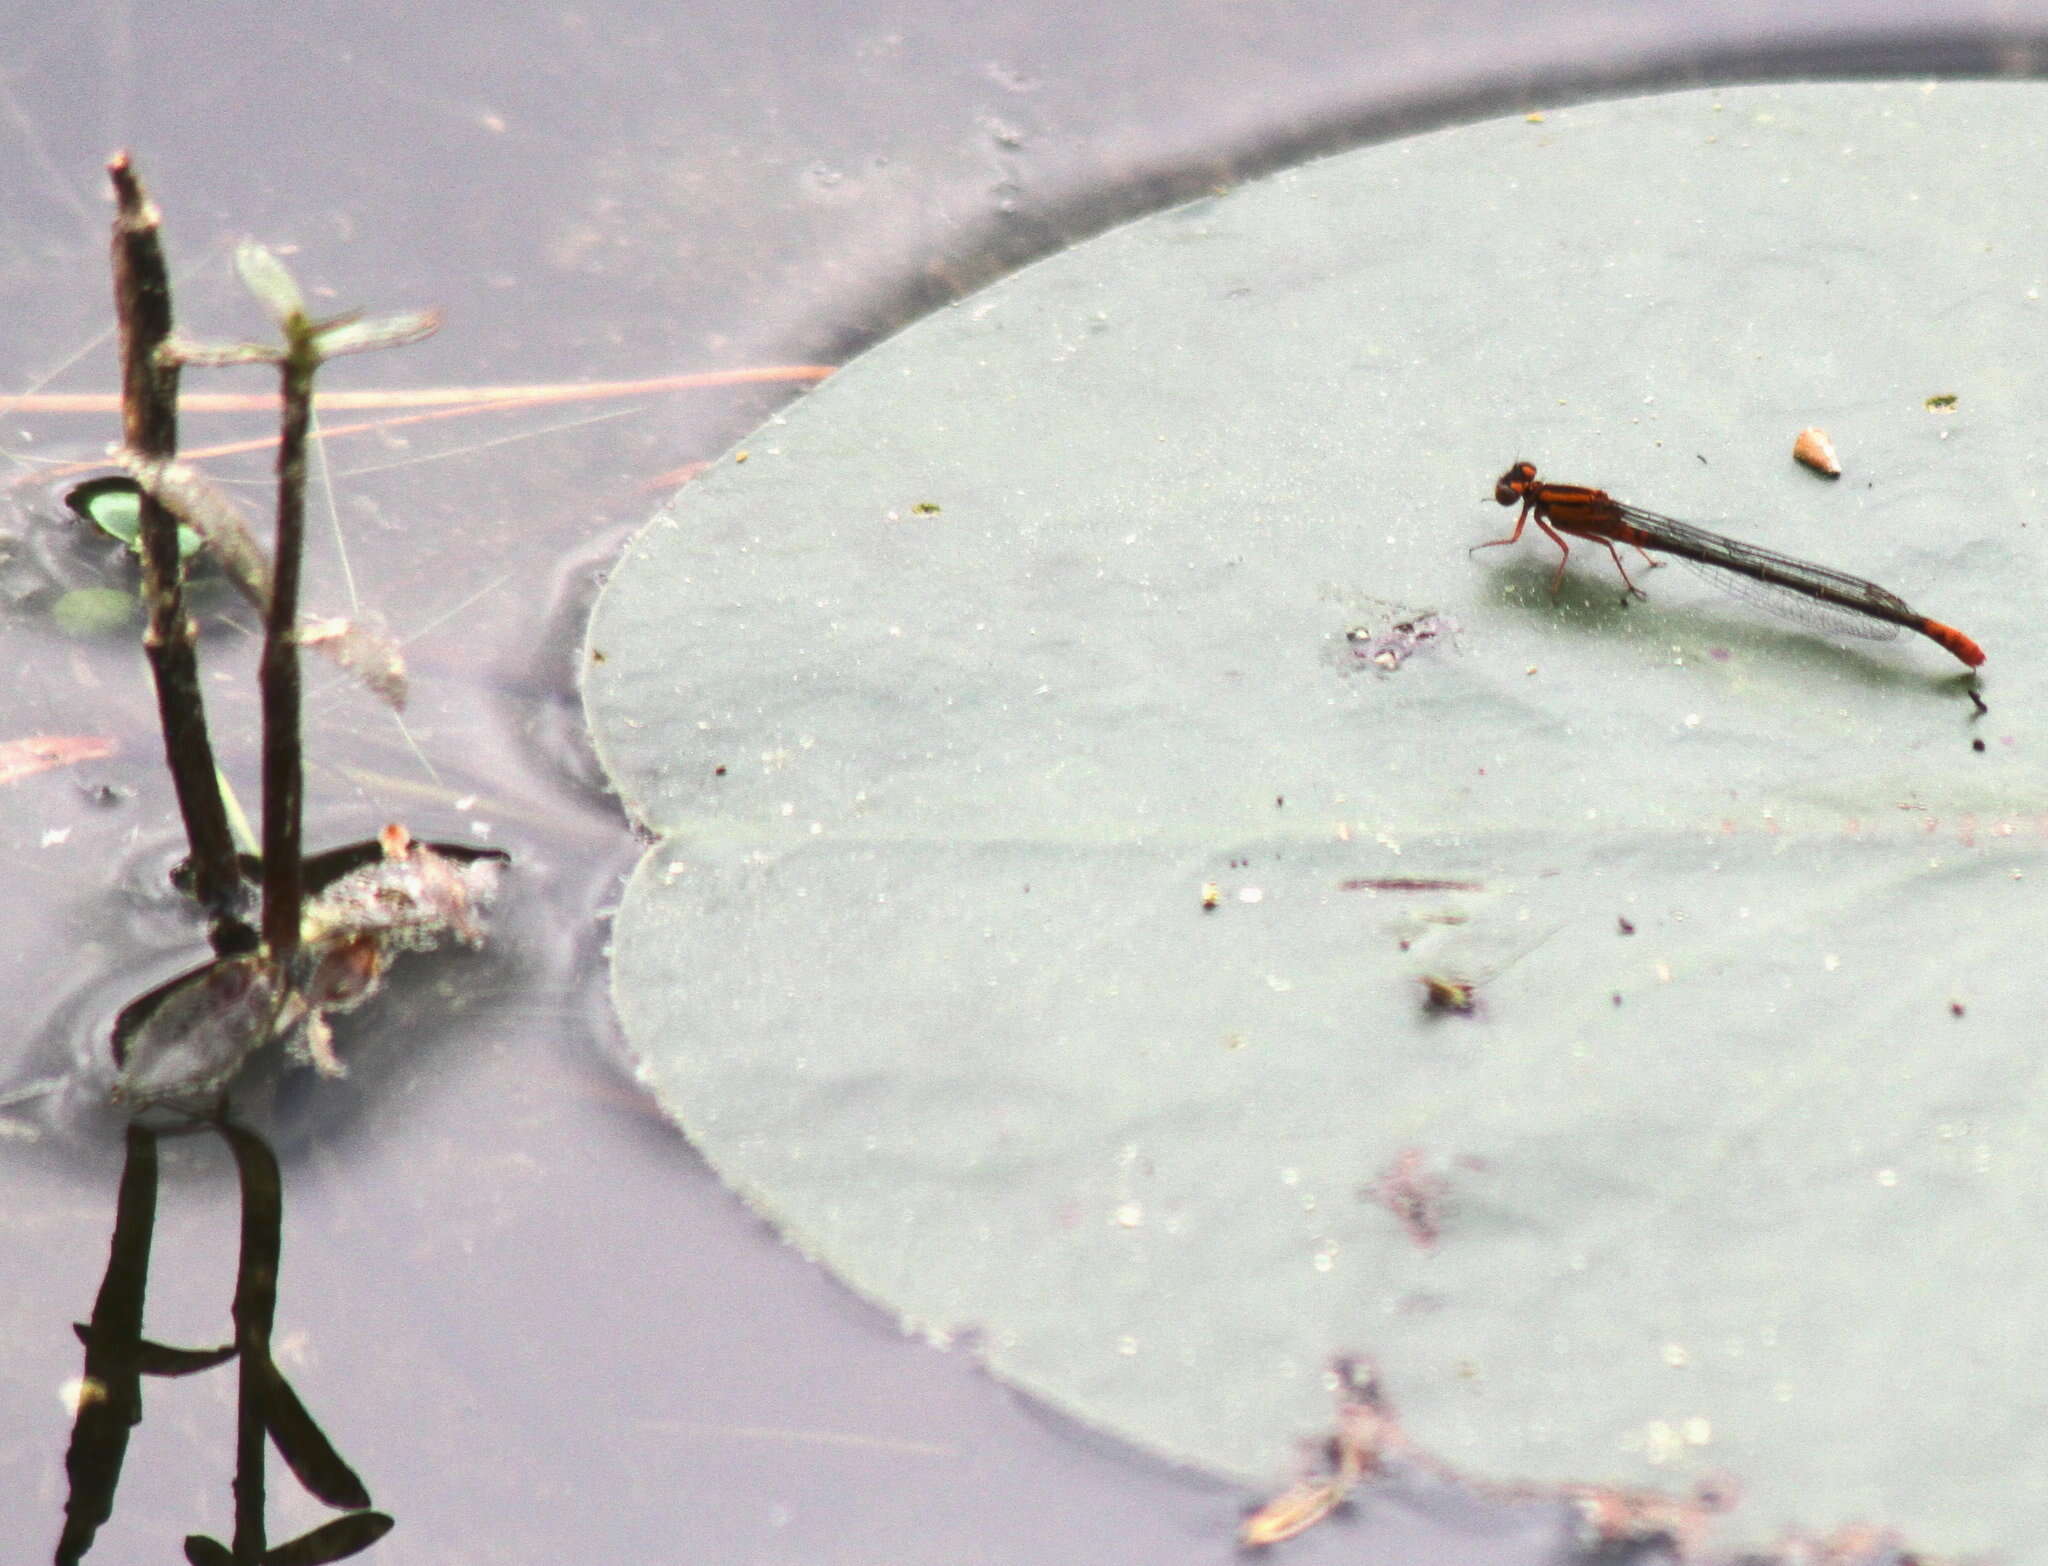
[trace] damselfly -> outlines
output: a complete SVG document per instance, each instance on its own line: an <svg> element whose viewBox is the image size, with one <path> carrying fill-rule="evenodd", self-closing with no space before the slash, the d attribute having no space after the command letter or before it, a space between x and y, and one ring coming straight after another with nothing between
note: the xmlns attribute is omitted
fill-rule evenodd
<svg viewBox="0 0 2048 1566"><path fill-rule="evenodd" d="M1985 655L1977 643L1959 630L1917 612L1894 594L1871 582L1616 501L1603 490L1540 481L1533 463L1517 462L1497 482L1494 499L1503 506L1522 505L1513 533L1478 548L1515 543L1531 519L1564 552L1551 591L1558 589L1570 551L1563 534L1601 543L1610 553L1630 593L1645 597L1629 576L1614 545L1619 543L1684 559L1734 593L1827 630L1868 639L1889 639L1904 627L1929 638L1971 668L1983 664Z"/></svg>

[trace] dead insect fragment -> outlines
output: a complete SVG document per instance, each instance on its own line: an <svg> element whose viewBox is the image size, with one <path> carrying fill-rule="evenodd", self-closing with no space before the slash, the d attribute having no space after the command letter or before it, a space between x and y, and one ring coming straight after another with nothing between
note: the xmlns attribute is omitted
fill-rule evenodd
<svg viewBox="0 0 2048 1566"><path fill-rule="evenodd" d="M1315 1480L1303 1479L1245 1518L1239 1530L1239 1543L1247 1549L1261 1549L1292 1539L1329 1516L1344 1503L1351 1485L1339 1478L1332 1477Z"/></svg>
<svg viewBox="0 0 2048 1566"><path fill-rule="evenodd" d="M1927 397L1922 404L1927 410L1937 412L1949 412L1954 410L1958 402L1958 396L1954 394L1940 394Z"/></svg>
<svg viewBox="0 0 2048 1566"><path fill-rule="evenodd" d="M1346 879L1339 883L1339 890L1402 893L1414 892L1485 891L1485 883L1478 881L1461 879L1389 876Z"/></svg>
<svg viewBox="0 0 2048 1566"><path fill-rule="evenodd" d="M1444 1176L1430 1172L1422 1149L1408 1146L1358 1194L1385 1209L1399 1221L1411 1241L1421 1250L1433 1250L1441 1237L1442 1225L1451 1194L1450 1183Z"/></svg>
<svg viewBox="0 0 2048 1566"><path fill-rule="evenodd" d="M1407 1442L1372 1359L1343 1356L1333 1360L1331 1370L1337 1382L1337 1416L1331 1444L1338 1479L1349 1486L1382 1472L1386 1458L1402 1449Z"/></svg>
<svg viewBox="0 0 2048 1566"><path fill-rule="evenodd" d="M942 509L938 503L927 501L920 501L912 505L910 509L912 514L920 516L931 516L940 514Z"/></svg>
<svg viewBox="0 0 2048 1566"><path fill-rule="evenodd" d="M1337 1511L1357 1485L1381 1474L1386 1457L1404 1448L1406 1443L1391 1403L1385 1396L1372 1360L1341 1355L1330 1364L1336 1392L1336 1421L1330 1436L1318 1446L1329 1471L1306 1474L1282 1493L1246 1517L1239 1529L1239 1543L1246 1549L1260 1549L1292 1539Z"/></svg>
<svg viewBox="0 0 2048 1566"><path fill-rule="evenodd" d="M1836 450L1829 436L1817 427L1810 427L1798 432L1792 454L1798 462L1827 477L1838 478L1842 471Z"/></svg>
<svg viewBox="0 0 2048 1566"><path fill-rule="evenodd" d="M1696 1560L1716 1517L1732 1508L1737 1498L1735 1487L1725 1480L1703 1479L1689 1496L1673 1496L1659 1491L1603 1486L1565 1486L1562 1493L1577 1515L1582 1543L1605 1550L1617 1546L1666 1546L1679 1561Z"/></svg>
<svg viewBox="0 0 2048 1566"><path fill-rule="evenodd" d="M1419 979L1425 991L1425 1009L1434 1013L1469 1015L1476 1010L1476 982L1432 974L1423 974Z"/></svg>
<svg viewBox="0 0 2048 1566"><path fill-rule="evenodd" d="M1408 659L1454 628L1449 620L1433 613L1398 620L1379 632L1364 624L1347 629L1346 639L1352 646L1352 658L1355 663L1369 663L1389 672L1399 669Z"/></svg>

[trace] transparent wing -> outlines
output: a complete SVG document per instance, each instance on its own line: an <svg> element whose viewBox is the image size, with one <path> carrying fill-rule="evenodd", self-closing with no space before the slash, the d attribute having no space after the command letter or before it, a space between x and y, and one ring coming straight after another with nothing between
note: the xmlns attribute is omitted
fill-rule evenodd
<svg viewBox="0 0 2048 1566"><path fill-rule="evenodd" d="M1700 576L1728 595L1743 599L1779 617L1827 633L1875 641L1895 639L1902 628L1897 624L1833 605L1786 586L1774 584L1690 557L1673 555Z"/></svg>
<svg viewBox="0 0 2048 1566"><path fill-rule="evenodd" d="M1871 640L1896 638L1902 625L1920 618L1902 599L1872 582L1699 528L1662 515L1623 505L1617 509L1647 537L1645 547L1676 557L1721 590L1789 620L1833 634Z"/></svg>

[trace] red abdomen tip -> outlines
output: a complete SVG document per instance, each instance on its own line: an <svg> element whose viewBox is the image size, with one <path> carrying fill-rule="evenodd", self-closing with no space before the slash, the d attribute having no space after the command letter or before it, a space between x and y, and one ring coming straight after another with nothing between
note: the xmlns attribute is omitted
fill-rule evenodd
<svg viewBox="0 0 2048 1566"><path fill-rule="evenodd" d="M1985 663L1985 653L1973 639L1952 627L1929 620L1924 627L1924 633L1972 669Z"/></svg>

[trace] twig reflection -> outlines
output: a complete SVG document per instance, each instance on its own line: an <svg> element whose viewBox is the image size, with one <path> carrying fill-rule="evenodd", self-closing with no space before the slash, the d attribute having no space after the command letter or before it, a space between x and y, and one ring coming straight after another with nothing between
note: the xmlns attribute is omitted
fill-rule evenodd
<svg viewBox="0 0 2048 1566"><path fill-rule="evenodd" d="M132 1429L142 1420L142 1377L186 1375L239 1361L233 1543L194 1533L182 1542L191 1566L319 1566L358 1554L389 1532L394 1519L372 1508L368 1489L328 1439L275 1363L270 1349L277 1302L282 1230L282 1187L276 1156L260 1137L220 1116L199 1125L222 1137L236 1161L241 1197L240 1249L232 1308L233 1341L217 1348L181 1349L152 1342L142 1333L158 1188L158 1130L130 1123L109 1261L90 1321L74 1327L85 1348L85 1365L66 1463L69 1490L55 1566L77 1566L110 1516ZM274 1444L295 1477L314 1497L344 1514L272 1548L265 1525L266 1443Z"/></svg>

